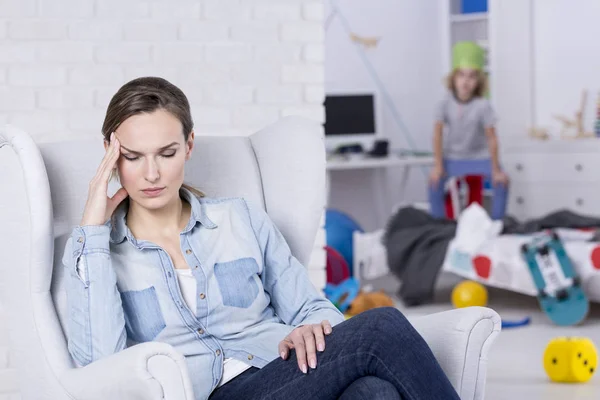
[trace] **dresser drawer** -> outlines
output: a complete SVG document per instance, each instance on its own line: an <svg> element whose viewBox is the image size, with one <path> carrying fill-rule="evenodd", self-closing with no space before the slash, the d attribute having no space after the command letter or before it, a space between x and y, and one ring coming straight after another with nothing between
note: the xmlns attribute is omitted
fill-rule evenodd
<svg viewBox="0 0 600 400"><path fill-rule="evenodd" d="M510 188L507 209L507 213L515 217L520 220L540 217L552 212L565 209L581 214L592 216L600 216L600 182L592 184L529 184L525 182L512 182Z"/></svg>
<svg viewBox="0 0 600 400"><path fill-rule="evenodd" d="M512 181L535 182L589 182L596 181L600 182L600 158L597 154L591 153L549 154L533 153L507 154L502 157L502 165Z"/></svg>

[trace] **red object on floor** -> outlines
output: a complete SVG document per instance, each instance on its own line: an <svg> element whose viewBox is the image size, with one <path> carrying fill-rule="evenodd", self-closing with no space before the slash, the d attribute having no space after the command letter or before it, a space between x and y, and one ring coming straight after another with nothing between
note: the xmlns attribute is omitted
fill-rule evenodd
<svg viewBox="0 0 600 400"><path fill-rule="evenodd" d="M465 181L468 187L468 198L467 205L471 205L472 203L476 203L482 206L483 200L483 176L479 175L465 175ZM449 219L455 219L456 217L453 211L453 206L452 199L450 193L446 193L445 198L445 204L446 214ZM460 186L460 181L456 183Z"/></svg>
<svg viewBox="0 0 600 400"><path fill-rule="evenodd" d="M324 248L327 254L326 277L328 284L338 285L350 277L350 270L346 261L342 255L338 251L333 248L329 246L325 246Z"/></svg>

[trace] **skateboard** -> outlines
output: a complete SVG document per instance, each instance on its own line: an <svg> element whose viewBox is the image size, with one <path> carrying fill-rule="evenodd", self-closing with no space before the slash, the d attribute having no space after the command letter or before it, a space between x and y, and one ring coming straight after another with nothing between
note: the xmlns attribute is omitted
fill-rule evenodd
<svg viewBox="0 0 600 400"><path fill-rule="evenodd" d="M571 261L568 256L560 239L555 232L545 232L533 238L531 242L522 246L521 251L531 273L535 285L538 291L537 298L543 311L554 324L563 326L576 325L585 319L589 310L589 301L581 286L581 280L574 269Z"/></svg>

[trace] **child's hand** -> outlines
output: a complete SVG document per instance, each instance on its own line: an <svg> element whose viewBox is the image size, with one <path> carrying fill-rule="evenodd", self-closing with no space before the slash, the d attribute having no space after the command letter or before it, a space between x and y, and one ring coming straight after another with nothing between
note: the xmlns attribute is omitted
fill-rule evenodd
<svg viewBox="0 0 600 400"><path fill-rule="evenodd" d="M492 173L492 181L493 185L500 185L507 186L509 181L508 176L501 170L494 170Z"/></svg>
<svg viewBox="0 0 600 400"><path fill-rule="evenodd" d="M432 169L432 170L430 174L430 184L433 186L437 186L442 178L445 174L443 167L439 167L437 166Z"/></svg>

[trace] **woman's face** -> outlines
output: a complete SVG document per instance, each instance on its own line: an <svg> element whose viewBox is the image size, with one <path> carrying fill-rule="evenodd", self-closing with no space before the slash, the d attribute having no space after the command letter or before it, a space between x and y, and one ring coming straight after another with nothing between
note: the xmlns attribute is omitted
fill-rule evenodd
<svg viewBox="0 0 600 400"><path fill-rule="evenodd" d="M164 110L158 110L152 113L139 114L131 117L120 124L115 133L120 142L120 149L121 155L117 163L121 185L126 189L131 200L148 209L159 209L165 206L178 196L184 179L184 164L190 157L193 146L193 131L186 142L182 130L182 124L175 116Z"/></svg>

